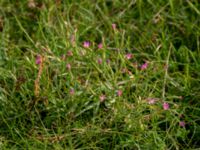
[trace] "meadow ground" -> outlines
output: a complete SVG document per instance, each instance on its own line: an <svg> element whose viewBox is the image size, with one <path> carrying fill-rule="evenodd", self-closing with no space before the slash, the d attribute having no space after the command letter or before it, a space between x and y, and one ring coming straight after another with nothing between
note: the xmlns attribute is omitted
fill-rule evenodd
<svg viewBox="0 0 200 150"><path fill-rule="evenodd" d="M32 150L93 149L112 150L124 149L143 150L192 150L200 148L200 11L200 0L45 0L41 1L31 0L0 0L0 150L23 149Z"/></svg>

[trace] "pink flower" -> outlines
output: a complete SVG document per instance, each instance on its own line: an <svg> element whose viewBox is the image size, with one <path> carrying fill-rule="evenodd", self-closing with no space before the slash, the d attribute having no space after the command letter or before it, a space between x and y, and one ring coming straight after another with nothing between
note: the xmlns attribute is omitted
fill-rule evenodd
<svg viewBox="0 0 200 150"><path fill-rule="evenodd" d="M37 55L36 60L35 64L36 63L38 66L42 61L42 57L39 55Z"/></svg>
<svg viewBox="0 0 200 150"><path fill-rule="evenodd" d="M129 59L127 60L132 59L133 55L130 53L129 53L125 55L126 59Z"/></svg>
<svg viewBox="0 0 200 150"><path fill-rule="evenodd" d="M123 93L122 90L118 90L117 93L117 94L119 97L122 96Z"/></svg>
<svg viewBox="0 0 200 150"><path fill-rule="evenodd" d="M168 110L169 108L169 104L166 102L163 103L163 108L164 110Z"/></svg>
<svg viewBox="0 0 200 150"><path fill-rule="evenodd" d="M102 64L102 59L100 57L98 60L98 64Z"/></svg>
<svg viewBox="0 0 200 150"><path fill-rule="evenodd" d="M85 41L83 44L83 47L88 48L89 48L90 44L90 42L89 41Z"/></svg>
<svg viewBox="0 0 200 150"><path fill-rule="evenodd" d="M184 121L180 121L179 124L180 127L185 127L185 122Z"/></svg>
<svg viewBox="0 0 200 150"><path fill-rule="evenodd" d="M148 62L146 62L141 66L141 70L143 70L147 69L148 65Z"/></svg>
<svg viewBox="0 0 200 150"><path fill-rule="evenodd" d="M70 92L69 90L70 95L74 95L75 92L74 89L70 89Z"/></svg>
<svg viewBox="0 0 200 150"><path fill-rule="evenodd" d="M112 29L115 30L116 30L116 24L113 23L112 25Z"/></svg>
<svg viewBox="0 0 200 150"><path fill-rule="evenodd" d="M110 59L107 59L106 62L108 64L110 64Z"/></svg>
<svg viewBox="0 0 200 150"><path fill-rule="evenodd" d="M72 51L68 51L67 54L67 56L73 56L73 52Z"/></svg>
<svg viewBox="0 0 200 150"><path fill-rule="evenodd" d="M102 49L103 48L103 44L101 43L99 43L98 46L99 49Z"/></svg>
<svg viewBox="0 0 200 150"><path fill-rule="evenodd" d="M104 95L102 95L99 97L100 101L100 102L104 102L106 98L106 96Z"/></svg>
<svg viewBox="0 0 200 150"><path fill-rule="evenodd" d="M68 63L66 66L66 67L69 71L71 69L71 65Z"/></svg>

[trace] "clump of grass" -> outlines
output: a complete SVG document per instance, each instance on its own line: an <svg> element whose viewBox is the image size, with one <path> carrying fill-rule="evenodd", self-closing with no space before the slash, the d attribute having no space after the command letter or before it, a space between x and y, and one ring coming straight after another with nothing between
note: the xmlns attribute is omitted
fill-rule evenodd
<svg viewBox="0 0 200 150"><path fill-rule="evenodd" d="M199 134L200 130L199 113L200 68L199 25L199 5L198 0L188 1L179 0L175 1L150 1L146 2L142 0L136 1L85 1L40 1L32 0L16 2L3 0L0 3L0 33L1 37L0 56L0 149L132 149L190 149L199 148Z"/></svg>

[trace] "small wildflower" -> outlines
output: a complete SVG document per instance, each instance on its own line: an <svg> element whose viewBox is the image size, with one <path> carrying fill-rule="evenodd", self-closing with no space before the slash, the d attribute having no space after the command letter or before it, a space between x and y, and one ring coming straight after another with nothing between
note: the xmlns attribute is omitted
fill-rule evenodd
<svg viewBox="0 0 200 150"><path fill-rule="evenodd" d="M83 44L83 47L88 48L89 48L90 44L90 42L89 41L85 41Z"/></svg>
<svg viewBox="0 0 200 150"><path fill-rule="evenodd" d="M71 69L71 65L68 63L66 66L66 67L69 71Z"/></svg>
<svg viewBox="0 0 200 150"><path fill-rule="evenodd" d="M67 56L73 56L73 52L72 51L68 51L67 54Z"/></svg>
<svg viewBox="0 0 200 150"><path fill-rule="evenodd" d="M104 102L106 98L106 96L104 95L102 95L99 97L100 101L100 102Z"/></svg>
<svg viewBox="0 0 200 150"><path fill-rule="evenodd" d="M34 62L38 65L42 62L42 58L39 54L36 58L36 62Z"/></svg>
<svg viewBox="0 0 200 150"><path fill-rule="evenodd" d="M119 97L122 96L123 93L122 90L118 90L117 93L117 94Z"/></svg>
<svg viewBox="0 0 200 150"><path fill-rule="evenodd" d="M112 29L115 30L116 30L116 24L113 23L112 25Z"/></svg>
<svg viewBox="0 0 200 150"><path fill-rule="evenodd" d="M180 127L185 127L185 122L184 121L180 121L179 124Z"/></svg>
<svg viewBox="0 0 200 150"><path fill-rule="evenodd" d="M126 59L130 60L131 58L132 60L133 55L130 53L129 53L125 55Z"/></svg>
<svg viewBox="0 0 200 150"><path fill-rule="evenodd" d="M99 43L98 46L99 49L102 49L103 48L103 44L101 43Z"/></svg>
<svg viewBox="0 0 200 150"><path fill-rule="evenodd" d="M141 70L143 70L147 69L148 65L148 62L146 62L141 66Z"/></svg>
<svg viewBox="0 0 200 150"><path fill-rule="evenodd" d="M163 103L163 108L164 110L168 110L169 108L169 104L166 102Z"/></svg>
<svg viewBox="0 0 200 150"><path fill-rule="evenodd" d="M69 90L70 95L74 95L75 92L74 89L70 89L70 92Z"/></svg>
<svg viewBox="0 0 200 150"><path fill-rule="evenodd" d="M100 57L98 60L98 64L102 64L102 59Z"/></svg>
<svg viewBox="0 0 200 150"><path fill-rule="evenodd" d="M110 59L107 59L106 62L108 64L110 64Z"/></svg>

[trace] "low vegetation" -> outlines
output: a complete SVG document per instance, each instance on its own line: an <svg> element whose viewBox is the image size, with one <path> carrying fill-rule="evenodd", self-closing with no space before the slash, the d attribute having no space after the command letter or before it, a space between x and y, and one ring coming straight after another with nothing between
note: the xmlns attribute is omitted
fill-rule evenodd
<svg viewBox="0 0 200 150"><path fill-rule="evenodd" d="M153 150L192 150L200 148L200 34L200 4L198 0L104 0L40 0L0 0L0 136L0 149L4 150L11 149L57 150L72 149L95 149L110 150L114 149Z"/></svg>

